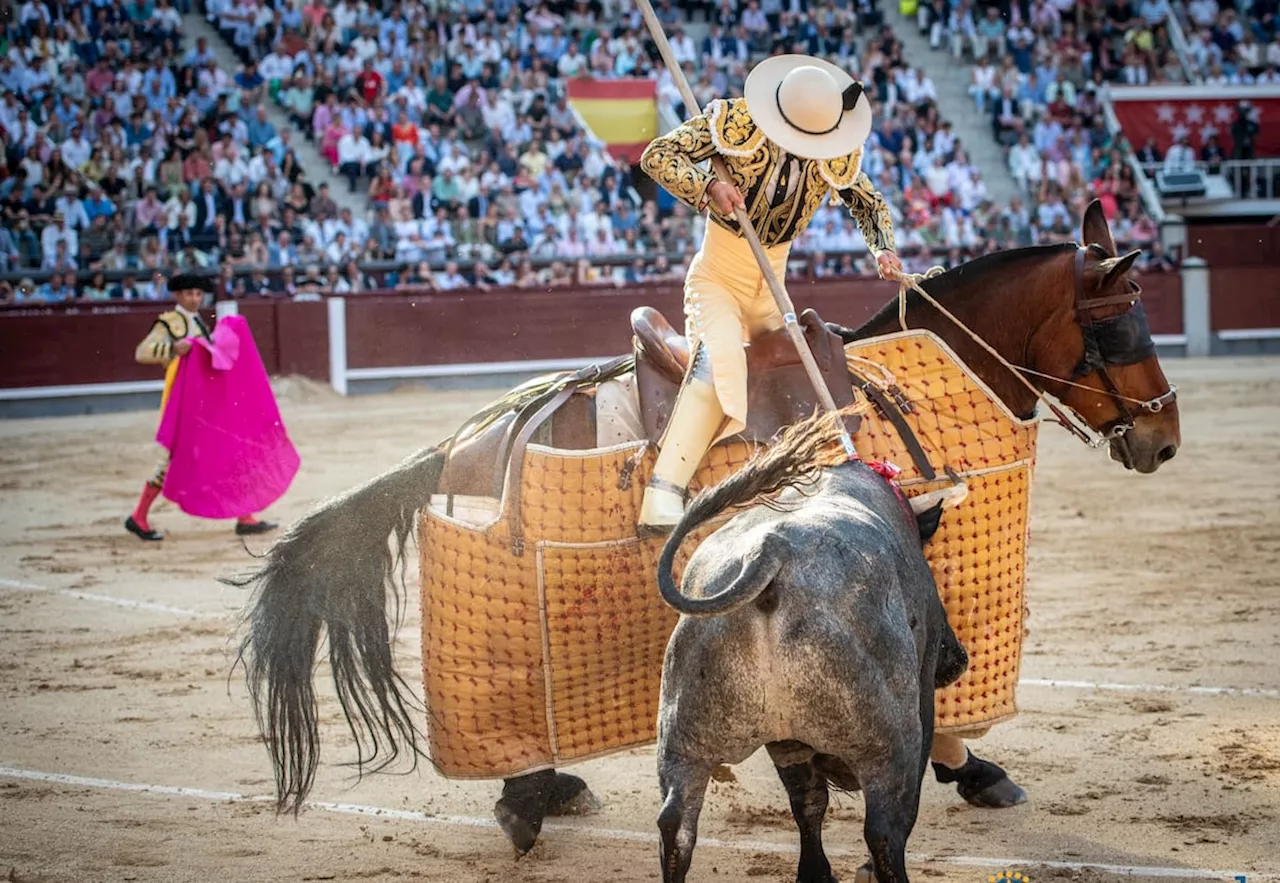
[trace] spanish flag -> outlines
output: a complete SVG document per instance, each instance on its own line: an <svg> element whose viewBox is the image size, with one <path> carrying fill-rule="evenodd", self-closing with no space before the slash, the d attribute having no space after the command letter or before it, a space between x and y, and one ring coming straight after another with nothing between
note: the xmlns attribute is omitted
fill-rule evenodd
<svg viewBox="0 0 1280 883"><path fill-rule="evenodd" d="M567 95L570 104L581 117L594 135L607 144L611 155L632 164L638 163L641 154L649 142L658 135L657 126L656 83L652 80L637 78L606 80L575 78L568 81Z"/></svg>

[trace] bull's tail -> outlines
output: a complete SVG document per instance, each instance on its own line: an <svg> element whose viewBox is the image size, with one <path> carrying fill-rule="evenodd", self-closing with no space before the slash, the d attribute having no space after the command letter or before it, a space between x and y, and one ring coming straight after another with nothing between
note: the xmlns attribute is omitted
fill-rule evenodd
<svg viewBox="0 0 1280 883"><path fill-rule="evenodd" d="M840 441L844 426L838 415L820 414L791 426L778 442L758 453L741 469L712 488L702 491L692 502L666 542L658 566L658 584L663 601L681 614L704 616L722 615L751 602L764 590L780 568L785 550L771 550L767 545L746 556L742 572L730 587L713 597L691 598L683 594L675 582L673 570L675 557L682 542L696 528L733 506L745 504L758 497L775 494L788 487L814 481L823 468L845 461Z"/></svg>
<svg viewBox="0 0 1280 883"><path fill-rule="evenodd" d="M322 633L327 632L329 662L338 699L357 746L358 773L385 768L406 751L417 761L419 733L410 712L418 706L412 691L394 668L393 638L400 620L406 548L418 509L427 504L439 481L446 456L442 449L430 449L418 453L390 471L316 509L292 527L268 553L260 570L229 583L256 590L244 620L245 631L238 662L242 662L258 725L275 769L278 811L298 812L313 783L319 760L318 712L312 678Z"/></svg>

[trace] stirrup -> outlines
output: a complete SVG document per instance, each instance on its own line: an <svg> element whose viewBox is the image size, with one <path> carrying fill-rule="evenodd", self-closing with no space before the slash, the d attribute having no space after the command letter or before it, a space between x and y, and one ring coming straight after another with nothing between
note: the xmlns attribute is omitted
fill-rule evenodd
<svg viewBox="0 0 1280 883"><path fill-rule="evenodd" d="M637 536L643 539L668 536L683 517L687 491L676 483L655 476L650 481L644 493L647 505L664 504L669 511L665 513L648 513L651 518L658 514L663 520L645 521L647 506L642 506L640 517L636 526ZM651 496L652 491L674 499L674 501Z"/></svg>

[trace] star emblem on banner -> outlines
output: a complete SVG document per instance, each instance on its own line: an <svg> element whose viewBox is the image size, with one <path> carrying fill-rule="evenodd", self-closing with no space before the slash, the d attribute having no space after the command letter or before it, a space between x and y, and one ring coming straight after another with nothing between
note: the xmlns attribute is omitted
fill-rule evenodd
<svg viewBox="0 0 1280 883"><path fill-rule="evenodd" d="M1183 137L1198 137L1202 143L1208 140L1211 136L1220 135L1236 116L1234 102L1223 100L1210 103L1197 102L1193 103L1163 102L1155 106L1155 115L1158 122L1166 127L1170 141L1175 141Z"/></svg>

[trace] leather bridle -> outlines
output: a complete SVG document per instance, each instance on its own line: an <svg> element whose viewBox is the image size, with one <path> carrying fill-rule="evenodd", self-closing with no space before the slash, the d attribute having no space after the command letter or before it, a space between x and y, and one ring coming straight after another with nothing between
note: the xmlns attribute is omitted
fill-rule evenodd
<svg viewBox="0 0 1280 883"><path fill-rule="evenodd" d="M1107 368L1137 364L1153 356L1155 347L1140 299L1141 288L1129 279L1129 293L1091 298L1085 295L1085 259L1090 247L1111 258L1102 246L1077 246L1074 258L1074 317L1084 340L1084 352L1069 379L1013 364L921 286L922 282L945 271L937 266L924 274L899 274L898 317L903 332L910 330L906 320L908 290L912 290L965 333L998 363L1006 368L1039 401L1044 402L1059 423L1087 444L1096 448L1117 440L1136 427L1135 412L1157 414L1176 401L1177 388L1172 383L1162 395L1144 401L1122 394ZM1029 374L1064 386L1078 388L1096 394L1100 390L1078 381L1094 373L1098 374L1105 392L1117 409L1120 418L1104 429L1096 429L1079 413L1074 420L1027 378ZM1095 319L1092 312L1095 308L1126 305L1128 309L1106 319Z"/></svg>
<svg viewBox="0 0 1280 883"><path fill-rule="evenodd" d="M1128 279L1129 293L1093 298L1086 297L1084 287L1084 266L1089 246L1079 246L1074 261L1075 314L1084 340L1084 352L1071 377L1072 382L1096 372L1121 418L1105 431L1098 430L1103 443L1120 437L1136 427L1135 410L1141 413L1158 413L1176 400L1177 387L1171 383L1167 392L1143 402L1122 394L1108 371L1108 367L1119 367L1141 363L1155 354L1155 346L1141 299L1141 286ZM1128 309L1117 315L1096 320L1091 313L1096 308L1128 304Z"/></svg>

